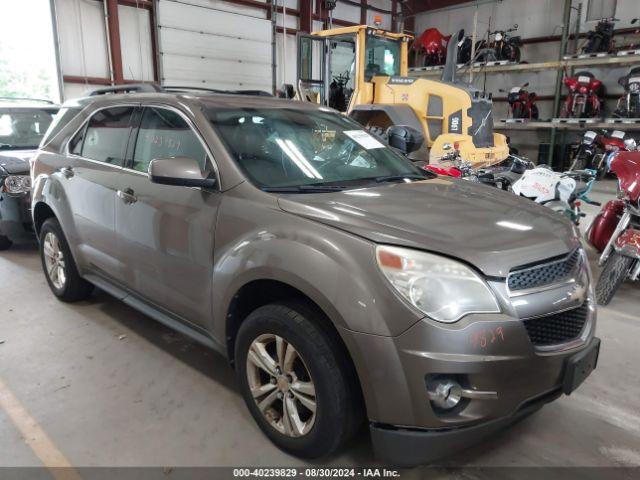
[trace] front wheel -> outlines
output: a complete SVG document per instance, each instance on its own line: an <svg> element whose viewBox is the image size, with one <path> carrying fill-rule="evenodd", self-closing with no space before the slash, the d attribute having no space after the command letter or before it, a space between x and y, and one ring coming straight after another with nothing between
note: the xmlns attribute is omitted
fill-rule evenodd
<svg viewBox="0 0 640 480"><path fill-rule="evenodd" d="M238 333L235 350L236 371L244 399L254 419L265 434L279 447L289 453L306 458L326 456L336 451L354 434L362 419L355 387L355 373L336 336L324 328L318 312L304 304L292 301L287 303L266 305L252 312L242 324Z"/></svg>
<svg viewBox="0 0 640 480"><path fill-rule="evenodd" d="M40 255L43 269L50 288L56 297L65 302L74 302L87 298L93 290L93 285L82 278L79 273L73 258L68 244L58 220L54 218L49 218L42 225L39 238L40 242Z"/></svg>
<svg viewBox="0 0 640 480"><path fill-rule="evenodd" d="M612 253L606 261L602 272L596 285L596 297L599 304L604 306L609 304L616 292L627 276L633 265L636 260L632 258L615 253Z"/></svg>

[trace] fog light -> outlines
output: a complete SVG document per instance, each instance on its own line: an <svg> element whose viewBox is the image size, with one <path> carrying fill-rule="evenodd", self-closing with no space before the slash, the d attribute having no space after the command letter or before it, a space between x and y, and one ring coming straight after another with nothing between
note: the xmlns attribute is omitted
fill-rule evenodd
<svg viewBox="0 0 640 480"><path fill-rule="evenodd" d="M442 378L440 379L434 380L428 389L428 397L435 406L444 410L449 410L458 405L462 398L462 388L460 384L454 380L446 378Z"/></svg>

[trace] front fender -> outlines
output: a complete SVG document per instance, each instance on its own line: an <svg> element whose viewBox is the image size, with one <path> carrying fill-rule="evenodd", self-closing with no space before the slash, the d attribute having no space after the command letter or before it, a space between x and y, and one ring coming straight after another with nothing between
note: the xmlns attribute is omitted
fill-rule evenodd
<svg viewBox="0 0 640 480"><path fill-rule="evenodd" d="M372 242L323 224L279 210L276 203L243 205L239 209L235 204L246 200L226 197L223 201L217 226L213 280L213 329L217 338L224 339L227 313L233 298L244 285L257 280L275 280L296 288L317 304L337 327L359 332L385 336L399 335L421 318L403 302L386 282L379 270L375 258L375 246Z"/></svg>

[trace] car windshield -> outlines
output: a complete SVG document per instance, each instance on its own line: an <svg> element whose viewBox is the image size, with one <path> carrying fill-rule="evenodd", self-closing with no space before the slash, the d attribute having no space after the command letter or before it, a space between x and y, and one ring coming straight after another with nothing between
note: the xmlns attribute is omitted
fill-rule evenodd
<svg viewBox="0 0 640 480"><path fill-rule="evenodd" d="M4 108L0 110L0 150L23 149L36 149L52 121L56 111L53 109L23 108Z"/></svg>
<svg viewBox="0 0 640 480"><path fill-rule="evenodd" d="M327 186L344 187L357 186L378 181L407 181L424 178L425 174L408 160L384 144L376 137L363 130L361 126L343 116L330 111L277 108L245 108L229 110L210 110L209 116L213 125L242 169L254 183L263 188Z"/></svg>

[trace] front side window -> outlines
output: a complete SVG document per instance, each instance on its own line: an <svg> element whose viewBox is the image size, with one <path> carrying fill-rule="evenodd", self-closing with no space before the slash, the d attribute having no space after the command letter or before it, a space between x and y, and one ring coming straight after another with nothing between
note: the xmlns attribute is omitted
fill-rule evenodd
<svg viewBox="0 0 640 480"><path fill-rule="evenodd" d="M33 149L37 148L50 125L57 110L56 109L22 108L8 108L4 109L0 109L0 150L25 149Z"/></svg>
<svg viewBox="0 0 640 480"><path fill-rule="evenodd" d="M133 169L147 173L149 164L153 159L163 159L180 156L190 158L197 161L203 173L207 168L207 154L198 137L181 115L174 111L161 108L147 107L144 111L137 136L133 160Z"/></svg>
<svg viewBox="0 0 640 480"><path fill-rule="evenodd" d="M419 170L407 159L393 151L367 132L358 124L341 115L328 111L304 110L284 108L245 108L234 110L210 110L209 116L214 127L241 168L254 183L263 188L304 186L311 185L329 185L355 187L373 183L390 176L420 175Z"/></svg>
<svg viewBox="0 0 640 480"><path fill-rule="evenodd" d="M131 119L134 112L134 107L115 107L101 110L94 114L89 121L84 132L81 150L81 155L86 158L119 166L123 166L131 125ZM72 153L79 151L78 142L69 146ZM77 136L72 142L76 141Z"/></svg>
<svg viewBox="0 0 640 480"><path fill-rule="evenodd" d="M376 76L393 76L400 75L401 45L401 41L372 35L367 35L365 53L365 81L369 81Z"/></svg>

